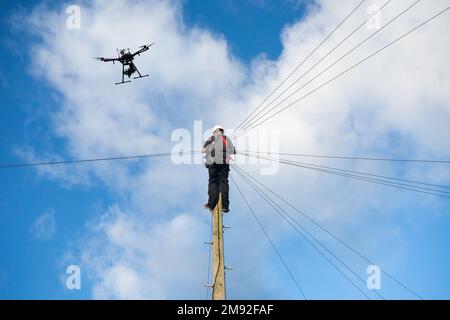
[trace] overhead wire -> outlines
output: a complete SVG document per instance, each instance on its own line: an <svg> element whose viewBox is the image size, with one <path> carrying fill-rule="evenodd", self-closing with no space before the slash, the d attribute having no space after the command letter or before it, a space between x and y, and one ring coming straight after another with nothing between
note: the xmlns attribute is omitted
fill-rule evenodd
<svg viewBox="0 0 450 320"><path fill-rule="evenodd" d="M257 123L260 118L248 122L251 127L244 125L243 134L256 127L293 105L320 89L374 56L421 27L450 9L449 6L427 20L370 55L338 75L287 106L277 112L261 122ZM94 162L148 158L169 156L175 153L156 153L152 154L125 156L100 158L80 159L41 162L6 164L0 164L0 169L15 168L19 168L54 165L86 163ZM230 177L252 213L256 221L266 236L275 252L295 283L304 298L307 299L295 278L274 244L261 222L251 207L249 203L237 185L232 176ZM297 155L298 156L325 157L331 158L350 159L364 160L383 161L423 162L442 163L450 163L450 161L430 160L385 159L375 158L327 156L307 155ZM281 84L273 90L260 105L268 100L304 63L337 29L341 24L345 22L348 18L365 1L363 0L326 39L319 45L296 69L283 80ZM351 171L328 167L324 167L322 171L332 171L351 172ZM193 154L202 151L191 151L189 152L181 152L176 154ZM305 167L310 166L319 169L321 166L306 164L301 165ZM244 124L253 113L252 113L243 121ZM402 180L406 182L420 183L408 180ZM294 164L289 161L285 161L286 164ZM377 176L365 173L362 175ZM383 178L394 179L389 177L379 176ZM416 4L422 0L418 0L412 5ZM346 174L343 176L350 176L353 174ZM442 187L437 185L428 184L428 185ZM242 173L239 173L244 180ZM280 106L276 104L275 108Z"/></svg>
<svg viewBox="0 0 450 320"><path fill-rule="evenodd" d="M304 299L307 300L307 298L304 292L300 286L297 280L293 274L272 240L265 228L251 206L247 199L242 192L232 175L230 175L230 177L233 183L241 196L248 207L254 218L260 228L269 242L279 260L284 267L297 288Z"/></svg>
<svg viewBox="0 0 450 320"><path fill-rule="evenodd" d="M281 156L293 156L297 157L318 158L334 159L351 160L378 161L385 162L395 162L427 163L450 164L450 160L443 160L421 159L392 158L369 157L351 156L325 155L310 154L300 153L289 153L271 152L261 151L247 150L244 152L252 153L256 153Z"/></svg>
<svg viewBox="0 0 450 320"><path fill-rule="evenodd" d="M441 197L450 198L450 196L446 195L447 191L434 190L430 190L434 192L425 191L430 189L428 188L415 186L379 179L353 174L342 172L338 170L323 169L313 166L299 164L294 161L288 161L258 156L246 154L242 154L250 157L258 158L270 161L278 162L284 164L317 171L325 173L328 173L357 180L369 182L382 185L390 186L395 188L408 190L417 192Z"/></svg>
<svg viewBox="0 0 450 320"><path fill-rule="evenodd" d="M355 288L364 296L368 299L371 298L340 269L338 265L337 265L319 249L309 238L305 236L304 232L323 248L329 254L340 263L357 278L363 283L366 283L352 268L327 247L319 240L313 235L302 225L290 215L281 207L276 203L263 191L243 175L236 165L232 165L243 180L247 182L269 205L307 242L332 266ZM375 291L375 292L380 298L385 299L379 292ZM296 225L303 230L303 232L297 229Z"/></svg>
<svg viewBox="0 0 450 320"><path fill-rule="evenodd" d="M254 119L243 128L244 132L254 123L269 113L274 110L292 96L294 95L313 81L330 69L365 43L376 35L382 31L387 27L420 2L423 0L417 0L409 6L398 14L396 16L374 32L343 55L332 63L311 79L291 93L287 97L282 100L269 110L255 119ZM366 23L362 23L356 30L348 35L342 42L343 43L351 35L362 27ZM307 74L324 59L321 59L314 65L306 71L306 75ZM300 80L303 76L303 75L295 81L292 86ZM330 53L336 49L342 43L339 43ZM328 55L324 56L327 57ZM262 112L263 110L259 111Z"/></svg>
<svg viewBox="0 0 450 320"><path fill-rule="evenodd" d="M307 61L326 41L346 22L362 5L366 0L361 0L356 6L331 32L314 48L293 70L270 92L269 95L264 98L257 107L240 122L236 128L237 131L246 120L268 100L287 80Z"/></svg>
<svg viewBox="0 0 450 320"><path fill-rule="evenodd" d="M109 157L99 158L77 159L69 160L62 160L43 162L22 163L8 164L0 164L0 169L17 168L44 166L54 165L75 164L86 163L108 161L124 160L141 159L176 155L193 154L202 152L200 151L183 151L181 152L177 152L159 153L138 155L124 156Z"/></svg>
<svg viewBox="0 0 450 320"><path fill-rule="evenodd" d="M345 247L352 252L357 256L366 262L371 265L377 264L370 259L336 235L332 232L303 211L299 209L290 202L257 179L255 177L239 166L235 165L241 172L245 174L259 185L265 189L276 197L306 219L318 228L323 231ZM391 279L393 281L418 298L422 300L424 299L417 293L411 289L398 279L388 272L381 268L381 272Z"/></svg>
<svg viewBox="0 0 450 320"><path fill-rule="evenodd" d="M324 169L328 169L338 171L371 177L379 178L396 181L405 182L421 185L435 187L445 189L450 189L450 186L436 184L408 179L399 178L376 174L358 171L339 168L321 165L314 164L286 159L282 159L282 160L302 165L310 166ZM450 191L445 191L425 188L425 190L436 191L450 194ZM243 153L256 155L261 154L258 152L245 152ZM242 154L241 151L237 153Z"/></svg>
<svg viewBox="0 0 450 320"><path fill-rule="evenodd" d="M371 16L366 19L356 28L351 32L342 40L322 57L299 77L280 93L269 103L257 113L253 117L253 118L238 127L233 133L231 137L235 137L239 135L239 131L247 129L253 120L271 105L279 98L314 69L318 65L338 48L344 43L367 23L373 17ZM377 33L374 33L373 35L365 40L356 47L355 47L349 52L338 60L333 63L329 68L333 66L348 55L355 50L365 42L369 40L369 39ZM273 107L274 109L281 104L291 96L297 92L309 83L315 79L312 79L307 83L303 86L292 93L285 99L284 99L275 106ZM380 13L392 0L389 0L381 6L373 15ZM378 33L381 29L377 31Z"/></svg>
<svg viewBox="0 0 450 320"><path fill-rule="evenodd" d="M243 131L235 137L235 139L271 119L285 110L293 106L319 90L324 87L333 82L365 62L369 60L378 54L401 40L443 14L449 10L450 6L442 10L437 13L418 25L395 39L351 66L330 79L315 88L297 99L291 102L277 111L266 118L256 123L252 121L252 126ZM275 111L272 108L271 111Z"/></svg>

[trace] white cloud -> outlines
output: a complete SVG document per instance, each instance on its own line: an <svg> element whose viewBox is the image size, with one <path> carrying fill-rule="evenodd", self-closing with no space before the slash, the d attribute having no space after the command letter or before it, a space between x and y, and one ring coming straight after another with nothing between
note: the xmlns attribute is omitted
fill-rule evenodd
<svg viewBox="0 0 450 320"><path fill-rule="evenodd" d="M76 158L95 156L166 152L170 149L170 132L177 127L191 128L194 120L201 119L209 125L219 122L226 127L232 127L270 92L355 5L355 1L318 1L305 19L285 28L281 35L283 50L279 58L271 62L263 56L256 57L250 66L243 66L229 51L226 39L203 29L187 27L182 20L180 3L163 1L136 1L131 5L122 1L98 1L82 6L82 28L78 31L64 29L64 14L40 8L33 12L31 19L33 31L42 36L42 42L32 49L35 75L48 81L63 97L58 113L50 115L55 135L67 141L68 156ZM359 68L266 123L263 127L279 130L281 139L280 151L331 154L382 154L386 156L433 158L450 156L449 127L450 44L435 37L450 27L449 19L444 17L433 22ZM63 181L82 182L92 176L100 179L108 189L117 194L118 205L112 207L84 245L83 260L94 277L94 298L155 298L200 297L205 265L203 253L198 247L208 234L206 216L201 216L201 204L206 196L206 172L199 166L173 166L168 159L155 159L138 165L122 162L103 163L84 166L72 177L65 171L43 172ZM302 205L318 219L349 238L368 252L382 241L400 241L402 232L382 232L391 228L386 217L395 209L403 208L410 199L410 194L300 170L282 167L279 175L265 179L278 192ZM251 239L260 237L257 229L248 231L244 222L247 208L238 206L239 200L233 197L231 221L237 235L245 234L249 239L230 240L230 246L236 249L244 243L257 246L248 256L235 249L229 259L242 262L241 271L231 276L241 295L258 293L257 278L266 271L263 266L250 276L252 262L266 257L264 239L255 244ZM414 10L303 90L308 91L444 7L446 1L424 1ZM116 47L134 48L153 41L158 42L149 53L140 57L136 64L142 71L150 73L150 77L119 88L113 85L121 73L117 65L101 64L90 57L113 54ZM300 70L306 70L367 16L362 9ZM440 182L449 180L449 170L406 167L402 174L418 179ZM364 28L319 66L326 66L374 31ZM398 170L371 163L352 162L351 169L394 175ZM276 235L282 232L275 219L258 200L254 207L273 228ZM384 10L383 21L387 21L412 1L394 1ZM369 230L361 228L349 233L350 226L363 225L373 211L380 211L379 221ZM434 199L425 197L415 200L419 206L440 206ZM347 166L340 163L323 161L324 165ZM309 79L322 69L315 69L304 80Z"/></svg>
<svg viewBox="0 0 450 320"><path fill-rule="evenodd" d="M157 224L151 223L140 214L123 212L118 206L113 206L102 216L99 222L94 224L95 231L91 238L85 239L90 247L83 247L82 262L83 268L95 276L96 281L93 287L93 298L98 299L118 298L123 299L138 299L149 298L154 299L203 297L202 281L205 281L206 267L203 263L207 257L207 251L202 244L203 236L207 231L206 225L194 216L182 213L166 221ZM192 270L200 270L205 272L192 272Z"/></svg>
<svg viewBox="0 0 450 320"><path fill-rule="evenodd" d="M35 238L39 240L51 240L56 236L57 227L55 217L55 211L51 208L46 211L35 220L30 228L30 231Z"/></svg>

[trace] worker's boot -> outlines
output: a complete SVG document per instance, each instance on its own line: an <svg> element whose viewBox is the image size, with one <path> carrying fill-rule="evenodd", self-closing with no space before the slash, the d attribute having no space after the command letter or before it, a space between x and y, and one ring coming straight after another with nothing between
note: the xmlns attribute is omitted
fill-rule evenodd
<svg viewBox="0 0 450 320"><path fill-rule="evenodd" d="M205 205L204 203L204 208L207 209L212 213L213 213L213 208L210 207L208 203L206 203Z"/></svg>

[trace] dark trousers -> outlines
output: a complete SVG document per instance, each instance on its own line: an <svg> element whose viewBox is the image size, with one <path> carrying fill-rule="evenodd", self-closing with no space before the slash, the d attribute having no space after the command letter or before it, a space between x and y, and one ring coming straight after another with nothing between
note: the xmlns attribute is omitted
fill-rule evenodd
<svg viewBox="0 0 450 320"><path fill-rule="evenodd" d="M215 208L218 202L219 198L219 193L222 192L222 205L223 209L229 209L229 185L228 180L229 168L229 164L214 164L208 166L209 177L208 194L209 198L208 203L209 208Z"/></svg>

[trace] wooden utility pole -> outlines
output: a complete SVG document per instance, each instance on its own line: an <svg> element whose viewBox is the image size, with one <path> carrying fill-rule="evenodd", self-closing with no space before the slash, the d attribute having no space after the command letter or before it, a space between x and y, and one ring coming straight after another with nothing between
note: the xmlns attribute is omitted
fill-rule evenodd
<svg viewBox="0 0 450 320"><path fill-rule="evenodd" d="M222 195L220 192L218 203L213 211L212 217L213 231L212 251L213 255L212 276L212 300L225 300L225 277L224 254L223 225L222 200Z"/></svg>

